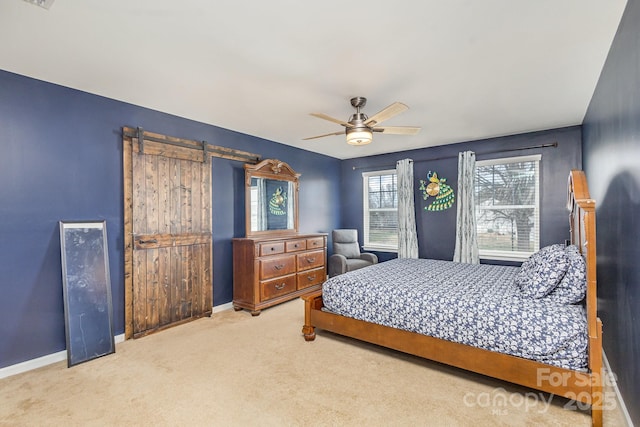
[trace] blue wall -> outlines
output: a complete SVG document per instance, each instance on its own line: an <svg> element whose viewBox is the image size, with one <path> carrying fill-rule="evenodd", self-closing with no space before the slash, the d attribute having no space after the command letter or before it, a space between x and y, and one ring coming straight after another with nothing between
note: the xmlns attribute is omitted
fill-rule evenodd
<svg viewBox="0 0 640 427"><path fill-rule="evenodd" d="M436 171L439 177L444 177L453 189L457 190L457 156L460 151L474 151L478 160L538 154L542 154L541 167L541 246L562 242L569 238L568 217L566 210L566 184L570 169L582 168L581 147L581 130L579 126L570 127L435 147L342 161L342 226L346 228L358 228L362 244L363 223L362 172L367 171L394 168L397 160L408 158L414 159L414 189L416 196L416 218L420 257L448 260L452 259L455 245L456 205L447 210L436 212L424 211L425 204L418 189L419 179L426 180L428 171ZM517 150L521 148L549 144L558 142L557 148ZM376 252L381 260L392 258L395 254ZM502 150L512 150L499 153L483 154Z"/></svg>
<svg viewBox="0 0 640 427"><path fill-rule="evenodd" d="M256 153L266 158L277 158L288 163L300 174L300 231L305 232L328 232L339 225L339 210L334 196L339 190L340 160L170 115L13 74L0 71L0 368L65 349L64 322L58 220L106 219L107 225L115 329L116 335L124 332L123 199L121 126L140 126L150 131ZM231 237L244 236L244 172L242 162L214 158L212 162L214 261L213 286L215 306L232 300L232 266Z"/></svg>
<svg viewBox="0 0 640 427"><path fill-rule="evenodd" d="M480 159L542 152L542 215L541 246L565 240L568 236L564 205L567 171L584 166L593 196L597 200L599 307L604 324L605 350L635 424L640 423L640 324L638 306L640 299L640 222L636 219L640 200L640 45L637 29L640 24L640 1L630 0L582 127L573 127L342 161L204 124L0 71L0 268L0 368L65 349L58 220L107 219L116 334L124 331L121 126L141 126L150 131L258 153L285 161L302 174L300 198L301 232L326 232L339 227L358 228L362 237L362 171L392 167L399 158L414 158L416 181L434 169L456 189L458 151L475 150ZM232 301L231 238L244 235L243 169L239 162L213 158L212 167L214 258L214 305ZM444 259L452 258L455 232L455 207L443 212L425 212L420 198L416 209L421 257ZM558 141L560 147L486 155L482 153ZM395 255L379 253L382 260Z"/></svg>
<svg viewBox="0 0 640 427"><path fill-rule="evenodd" d="M591 197L597 201L598 277L599 312L603 322L604 332L603 336L606 355L617 378L621 393L634 423L640 425L640 222L639 218L640 206L640 36L640 1L629 0L583 124L583 152L585 169L591 191Z"/></svg>

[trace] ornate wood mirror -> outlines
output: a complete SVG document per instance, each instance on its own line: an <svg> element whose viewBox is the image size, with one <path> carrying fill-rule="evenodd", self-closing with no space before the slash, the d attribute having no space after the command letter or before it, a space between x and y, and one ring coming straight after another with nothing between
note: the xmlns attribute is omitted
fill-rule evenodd
<svg viewBox="0 0 640 427"><path fill-rule="evenodd" d="M287 163L274 159L267 159L255 165L245 164L245 195L246 217L246 237L257 236L298 234L298 184L300 174L295 172Z"/></svg>

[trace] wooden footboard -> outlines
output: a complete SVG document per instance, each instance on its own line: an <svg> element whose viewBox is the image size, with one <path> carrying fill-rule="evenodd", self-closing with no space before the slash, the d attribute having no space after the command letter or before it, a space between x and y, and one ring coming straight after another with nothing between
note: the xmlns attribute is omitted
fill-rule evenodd
<svg viewBox="0 0 640 427"><path fill-rule="evenodd" d="M569 177L567 206L570 212L571 243L577 246L585 258L587 269L587 287L586 304L588 335L588 372L581 372L562 368L518 357L490 351L415 333L358 320L322 310L323 304L321 291L304 296L305 306L305 321L302 332L306 341L315 340L315 329L318 328L477 373L527 387L561 396L591 406L592 425L602 426L603 391L602 344L602 323L597 316L596 280L595 203L589 196L584 172L573 170Z"/></svg>
<svg viewBox="0 0 640 427"><path fill-rule="evenodd" d="M541 363L526 359L477 348L428 336L358 320L322 310L323 305L321 293L316 293L302 297L305 301L305 323L302 330L305 340L312 342L315 338L315 329L317 328L385 347L516 384L561 396L592 406L593 425L602 425L602 381L600 369L594 372L579 372ZM596 341L592 346L596 348L599 344Z"/></svg>

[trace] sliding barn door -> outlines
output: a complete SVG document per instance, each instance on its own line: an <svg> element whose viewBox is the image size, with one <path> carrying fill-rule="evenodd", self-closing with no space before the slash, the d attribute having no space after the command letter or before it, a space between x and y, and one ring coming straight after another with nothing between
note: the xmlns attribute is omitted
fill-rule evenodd
<svg viewBox="0 0 640 427"><path fill-rule="evenodd" d="M211 211L211 166L205 143L174 138L125 127L123 135L125 202L125 334L127 338L141 336L174 325L210 314L212 310L212 244Z"/></svg>

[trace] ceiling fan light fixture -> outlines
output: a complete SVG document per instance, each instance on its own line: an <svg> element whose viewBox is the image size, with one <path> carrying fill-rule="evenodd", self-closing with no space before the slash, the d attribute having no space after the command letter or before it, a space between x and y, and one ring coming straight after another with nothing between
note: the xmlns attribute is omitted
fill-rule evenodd
<svg viewBox="0 0 640 427"><path fill-rule="evenodd" d="M373 132L401 135L414 135L421 131L419 127L398 126L384 127L379 127L380 123L393 117L407 110L409 107L402 103L398 102L393 103L377 113L370 118L359 110L366 104L366 98L362 97L355 97L351 99L351 106L357 109L347 122L327 115L322 113L310 113L311 115L340 125L345 128L346 142L350 145L357 146L366 145L372 142L373 138ZM340 131L316 136L302 139L308 140L343 134L343 132Z"/></svg>
<svg viewBox="0 0 640 427"><path fill-rule="evenodd" d="M350 145L359 146L368 144L372 142L372 131L367 128L362 129L347 129L346 142Z"/></svg>

